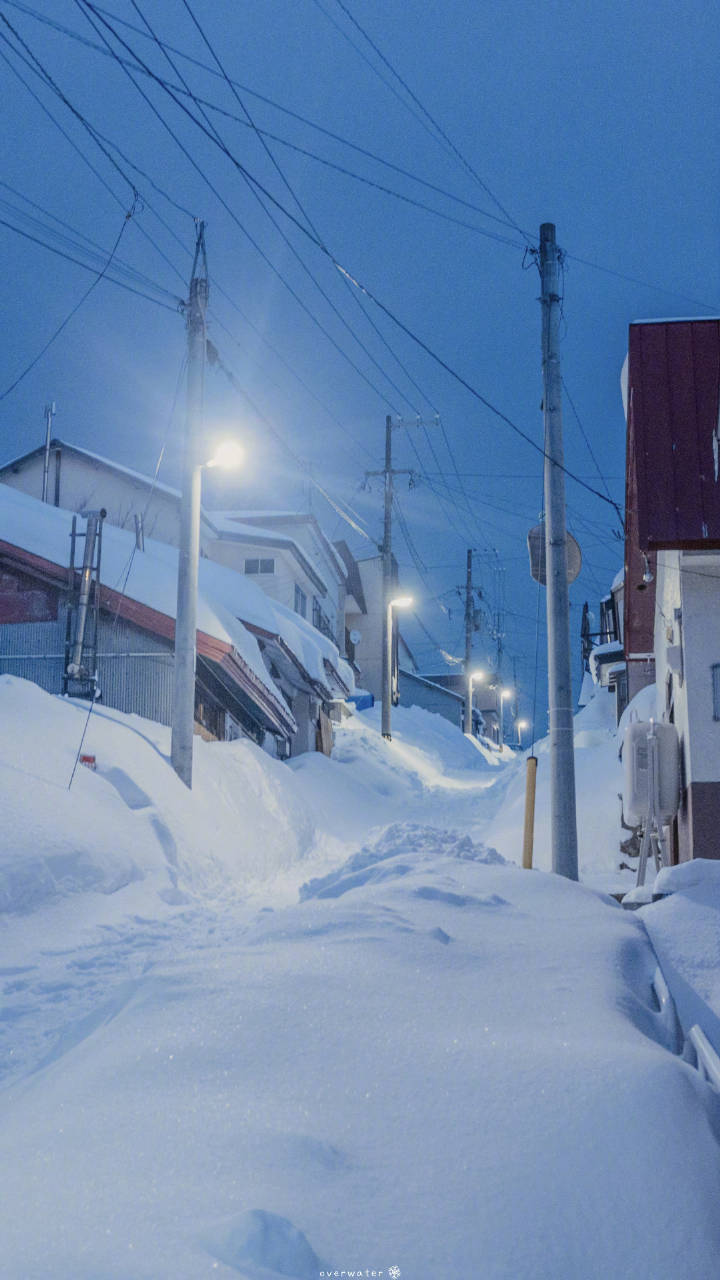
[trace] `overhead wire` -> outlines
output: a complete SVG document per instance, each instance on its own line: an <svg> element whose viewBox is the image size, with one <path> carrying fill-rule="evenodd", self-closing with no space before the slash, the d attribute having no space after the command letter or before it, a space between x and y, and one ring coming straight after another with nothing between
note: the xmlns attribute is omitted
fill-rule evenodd
<svg viewBox="0 0 720 1280"><path fill-rule="evenodd" d="M338 6L366 40L377 56L388 69L431 125L445 145L460 163L465 171L479 184L481 188L492 200L511 226L524 236L528 243L533 243L533 238L524 232L499 199L452 140L447 133L418 97L361 24L343 0L335 0ZM319 0L315 0L316 5L322 8Z"/></svg>
<svg viewBox="0 0 720 1280"><path fill-rule="evenodd" d="M115 241L104 265L78 301L35 356L0 394L0 401L4 400L23 380L39 362L43 356L64 330L83 305L87 299L104 278L110 266L128 223L135 213L136 199L133 204L126 214Z"/></svg>
<svg viewBox="0 0 720 1280"><path fill-rule="evenodd" d="M328 256L332 256L329 252L321 239L317 230L303 207L276 161L266 143L263 140L263 145L266 152L269 156L276 170L280 175L286 187L303 217L310 228L310 233L311 237L315 243L322 246ZM215 59L224 77L233 90L234 95L244 111L251 126L251 127L255 128L253 120L239 96L236 89L232 86L219 58L217 56L213 48L208 39L194 15L189 5L186 0L182 0L188 12L191 16L196 27L199 30L206 45ZM368 317L373 328L398 364L405 374L413 383L421 394L423 394L417 383L412 380L411 376L402 362L389 345L386 340L372 320ZM230 154L229 150L215 128L207 118L206 114L202 112L204 119L211 130L215 140L224 152L237 164L233 157ZM388 380L391 386L404 398L404 394L394 381L372 356L368 351L366 347L361 343L362 348L376 366ZM158 38L150 24L147 21L135 0L131 0L132 3L135 10L145 23L153 39L159 44ZM165 55L169 62L175 74L179 75L185 87L195 102L194 96L170 57L165 52ZM468 507L468 513L472 521L474 518L473 513L466 498L466 502ZM121 40L121 42L127 50L133 54L133 56L137 56L124 41ZM452 454L447 436L443 427L444 436L449 452ZM85 6L90 8L94 11L97 7L89 3L89 5ZM343 317L339 317L346 326L349 327ZM189 113L196 123L199 123L193 115ZM331 302L331 305L337 314L339 314L333 304ZM351 328L350 330L358 341L357 336ZM437 458L433 451L433 455L437 464ZM295 253L293 246L290 246L293 252ZM80 0L76 0L76 3L80 4ZM277 224L274 219L272 220L277 227ZM327 299L327 295L322 291L324 295ZM377 393L377 388L373 387L373 388ZM117 33L114 33L117 39ZM207 130L203 130L203 132L207 132ZM462 485L462 481L460 481L461 487ZM294 218L293 221L297 221ZM413 448L415 447L413 442Z"/></svg>
<svg viewBox="0 0 720 1280"><path fill-rule="evenodd" d="M485 217L512 227L512 223L439 186L359 145L237 80L232 80L234 84L248 94L282 114L383 166ZM716 314L720 311L720 305L697 299L673 287L666 282L662 284L629 274L570 252L565 251L568 259L622 280L693 304ZM113 56L110 51L19 0L4 0L5 4L105 56ZM220 73L208 64L167 41L162 41L163 45L173 53L211 75L219 77ZM146 39L150 39L147 33L128 20L101 6L96 6L98 11ZM241 124L245 123L234 114L203 98L197 98L209 109L225 115ZM287 146L296 147L288 140L261 130L271 140ZM330 161L312 152L305 152L309 157L332 166ZM149 74L137 63L132 63L136 70ZM360 175L350 174L359 180L374 184ZM388 193L403 199L399 194L388 189ZM178 86L173 86L177 92L183 92ZM484 233L480 228L472 228Z"/></svg>
<svg viewBox="0 0 720 1280"><path fill-rule="evenodd" d="M124 47L129 47L106 20L101 17L98 8L88 0L73 0L90 24L103 41L157 118L240 230L253 246L263 260L303 310L331 344L363 380L388 407L393 408L387 398L335 339L265 252L182 142L118 56L103 34L97 27L87 10L99 16L100 20ZM252 184L280 209L319 247L321 242L247 171L219 138L216 131L206 126L181 102L170 91L170 96L211 141L217 145L243 176L247 176ZM151 69L146 67L151 78L164 88L162 83ZM325 250L326 256L331 257L329 251Z"/></svg>
<svg viewBox="0 0 720 1280"><path fill-rule="evenodd" d="M25 66L68 107L80 122L103 153L108 154L102 138L83 115L70 101L12 26L0 12L0 17L17 38L23 49L27 50L29 57L25 57L12 43L4 33L0 32L0 39ZM27 82L12 62L0 51L0 56L43 112L101 184L117 205L124 209L126 205ZM136 221L139 231L165 261L169 260L145 228ZM113 166L129 187L134 197L138 194L135 183L114 160ZM143 205L149 207L147 200L143 197Z"/></svg>

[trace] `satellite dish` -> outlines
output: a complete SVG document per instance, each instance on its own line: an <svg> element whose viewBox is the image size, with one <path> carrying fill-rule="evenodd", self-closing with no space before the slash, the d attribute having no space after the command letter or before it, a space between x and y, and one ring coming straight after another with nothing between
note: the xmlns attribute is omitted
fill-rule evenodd
<svg viewBox="0 0 720 1280"><path fill-rule="evenodd" d="M350 641L353 645L357 645L362 638L361 632L356 629L352 629L349 633L349 637Z"/></svg>
<svg viewBox="0 0 720 1280"><path fill-rule="evenodd" d="M530 571L533 579L543 585L547 585L546 573L545 526L541 524L531 529L527 536L527 541L530 558ZM582 565L582 556L580 546L572 535L567 533L568 584L574 582L579 575Z"/></svg>

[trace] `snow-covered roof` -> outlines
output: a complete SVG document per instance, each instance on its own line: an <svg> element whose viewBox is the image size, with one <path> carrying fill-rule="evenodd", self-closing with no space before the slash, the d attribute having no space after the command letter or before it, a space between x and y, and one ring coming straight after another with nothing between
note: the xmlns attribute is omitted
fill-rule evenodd
<svg viewBox="0 0 720 1280"><path fill-rule="evenodd" d="M144 486L152 488L176 499L180 499L180 491L145 475L85 448L54 438L51 442L51 449L60 448L87 458L121 474L126 475ZM0 465L0 473L11 469L44 453L44 445L31 451Z"/></svg>
<svg viewBox="0 0 720 1280"><path fill-rule="evenodd" d="M133 554L135 535L105 522L103 528L101 577L103 585L169 618L175 619L177 599L177 549L147 538L144 551ZM248 632L229 603L232 585L238 580L241 594L246 581L243 576L217 565L202 559L200 563L197 614L197 631L230 645L273 698L285 707L283 696L267 671L255 637ZM7 486L0 486L0 540L56 565L66 567L69 563L72 513L49 505ZM228 579L224 590L220 590L222 577Z"/></svg>
<svg viewBox="0 0 720 1280"><path fill-rule="evenodd" d="M244 509L211 513L211 518L218 516L223 522L223 528L227 523L245 525L254 525L256 521L269 521L284 525L291 524L312 526L323 545L328 557L338 571L341 580L345 579L347 572L346 566L339 552L324 532L314 514L305 512L280 511Z"/></svg>
<svg viewBox="0 0 720 1280"><path fill-rule="evenodd" d="M315 582L322 593L328 595L328 588L326 582L316 567L310 561L307 554L295 539L277 530L268 529L252 524L246 524L225 513L210 512L204 515L211 529L222 539L230 539L289 550L297 558L307 575Z"/></svg>
<svg viewBox="0 0 720 1280"><path fill-rule="evenodd" d="M267 596L253 579L204 557L200 558L197 629L232 646L275 698L283 699L266 668L254 636L245 629L244 622L272 636L279 636L310 677L331 693L335 684L345 691L353 686L352 670L340 659L338 648L300 616ZM175 618L177 583L177 550L168 544L146 538L144 552L135 554L126 583L125 576L135 542L135 535L105 522L103 532L101 577L104 585L169 617ZM63 567L69 562L72 513L43 503L9 487L0 485L0 539ZM326 662L333 673L329 678Z"/></svg>
<svg viewBox="0 0 720 1280"><path fill-rule="evenodd" d="M622 586L624 585L624 567L620 568L612 581L611 592L618 590Z"/></svg>

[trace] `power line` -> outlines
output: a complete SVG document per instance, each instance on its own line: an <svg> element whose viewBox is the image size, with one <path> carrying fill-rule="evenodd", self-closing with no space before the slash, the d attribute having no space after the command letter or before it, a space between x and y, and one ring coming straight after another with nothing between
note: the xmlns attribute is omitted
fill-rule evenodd
<svg viewBox="0 0 720 1280"><path fill-rule="evenodd" d="M488 185L462 153L435 118L427 109L414 92L355 17L343 0L335 0L338 5L400 84L423 115L428 120L449 149L465 170L480 186L491 199L506 219L529 243L533 243L532 237L523 231ZM319 0L314 1L319 5Z"/></svg>
<svg viewBox="0 0 720 1280"><path fill-rule="evenodd" d="M0 38L16 57L20 61L47 87L67 105L84 126L103 153L107 154L102 137L69 101L45 70L37 58L33 55L24 41L19 41L32 57L32 62L16 49L5 35L0 32ZM8 58L0 50L0 56L36 103L110 195L114 202L124 208L124 203L88 158L42 101ZM139 231L165 261L172 266L164 253L145 229L136 221ZM134 183L122 170L118 165L113 165L130 188L134 197L138 194ZM143 205L151 208L147 200L143 199ZM162 222L160 215L154 214ZM0 14L4 22L8 21Z"/></svg>
<svg viewBox="0 0 720 1280"><path fill-rule="evenodd" d="M38 363L48 349L60 335L93 291L104 277L112 262L114 256L129 220L133 217L136 205L136 200L126 215L104 266L79 300L36 355L13 381L0 395L0 401L6 398Z"/></svg>
<svg viewBox="0 0 720 1280"><path fill-rule="evenodd" d="M115 59L168 133L241 231L250 242L266 264L277 277L302 309L342 357L381 400L390 408L395 408L333 337L284 276L273 263L178 137L151 100L146 94L86 11L88 9L95 13L120 44L133 53L124 40L100 14L99 9L88 0L75 0L76 4L92 27L108 47ZM237 170L293 222L315 244L332 260L332 256L319 239L311 232L254 178L232 154L219 137L213 126L207 127L174 95L152 71L143 64L150 77L163 88L181 109L212 142L226 155Z"/></svg>
<svg viewBox="0 0 720 1280"><path fill-rule="evenodd" d="M295 111L233 78L232 83L257 100L339 144L483 216L509 226L514 224L429 181ZM718 304L699 300L675 289L665 283L661 285L638 276L628 274L567 251L566 258L619 279L693 304L711 312L720 312ZM7 5L106 57L116 56L118 61L124 62L118 55L18 0L4 0ZM367 178L344 169L325 158L264 130L258 130L268 139L296 150L319 162L335 168L371 186L380 186ZM162 46L188 62L216 77L221 75L213 67L167 41L161 41ZM102 6L96 6L96 10L145 39L152 38L139 27ZM199 96L197 102L249 128L248 124L231 112ZM152 74L134 60L132 66L146 76ZM388 188L379 187L401 200L407 197ZM428 206L419 206L442 217L448 216ZM484 235L491 235L480 228L460 223ZM171 86L178 92L184 92L177 86ZM160 77L155 77L160 84L165 84ZM508 239L505 243L517 245Z"/></svg>
<svg viewBox="0 0 720 1280"><path fill-rule="evenodd" d="M239 81L228 76L231 85L284 115L327 137L345 147L482 216L506 226L512 226L507 220L384 158L301 114L290 109ZM258 128L258 133L269 140L280 144L402 200L407 200L441 217L450 216L383 186L287 139ZM113 56L110 50L16 0L5 0L6 3L90 49L107 57ZM217 69L170 43L157 39L162 48L218 78L226 78ZM232 112L198 95L193 95L197 103L248 128L253 127ZM145 40L152 39L148 32L98 5L97 12L126 27ZM135 57L128 62L118 56L118 61L152 78L149 72ZM178 93L188 93L181 86L169 84L158 76L158 82ZM490 235L472 224L460 222L463 227ZM517 242L496 237L509 244L517 245Z"/></svg>
<svg viewBox="0 0 720 1280"><path fill-rule="evenodd" d="M79 259L58 249L39 238L17 227L5 220L0 218L0 226L3 226L24 238L47 249L58 256L79 266L83 269L95 272L96 268L88 265ZM182 299L177 299L177 305L173 306L161 301L126 283L108 274L105 278L119 287L169 311L176 312L179 306L184 304Z"/></svg>

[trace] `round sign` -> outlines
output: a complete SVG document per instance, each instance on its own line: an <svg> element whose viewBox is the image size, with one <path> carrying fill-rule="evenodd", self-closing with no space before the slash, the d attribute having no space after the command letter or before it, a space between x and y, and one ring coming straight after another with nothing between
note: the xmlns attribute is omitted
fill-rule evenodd
<svg viewBox="0 0 720 1280"><path fill-rule="evenodd" d="M527 540L530 559L530 568L531 576L542 585L547 585L546 572L545 525L541 524L531 529L527 536ZM567 557L568 583L574 582L579 575L582 565L582 556L580 546L571 534L567 533Z"/></svg>

